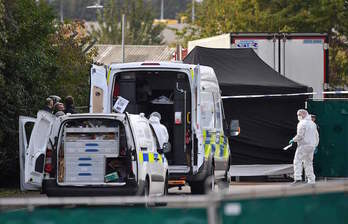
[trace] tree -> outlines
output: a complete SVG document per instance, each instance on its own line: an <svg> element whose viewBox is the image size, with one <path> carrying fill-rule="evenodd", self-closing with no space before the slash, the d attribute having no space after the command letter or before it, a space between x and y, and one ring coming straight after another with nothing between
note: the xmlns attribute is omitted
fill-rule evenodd
<svg viewBox="0 0 348 224"><path fill-rule="evenodd" d="M194 24L191 24L192 29L196 29L195 35L189 32L185 34L180 34L179 39L197 39L232 32L325 32L329 34L330 56L330 82L335 85L342 84L348 84L348 79L347 75L348 67L347 63L348 59L348 43L347 39L348 31L348 0L291 0L223 0L205 0L197 6L197 16Z"/></svg>
<svg viewBox="0 0 348 224"><path fill-rule="evenodd" d="M13 177L17 177L18 167L18 116L23 114L30 115L35 115L35 110L41 106L43 98L37 97L40 95L47 96L48 92L48 86L44 84L48 81L48 76L41 74L46 74L47 69L51 66L47 56L51 54L48 46L49 40L47 36L55 31L52 23L53 17L49 9L43 4L36 5L34 1L4 1L4 25L1 31L2 35L6 35L6 40L2 39L1 44L0 54L3 65L0 69L3 78L0 90L0 102L1 106L0 111L0 159L1 157L0 170L3 172L1 178L13 181Z"/></svg>
<svg viewBox="0 0 348 224"><path fill-rule="evenodd" d="M127 43L132 44L144 44L142 45L160 44L162 41L161 33L165 27L162 25L153 25L154 17L152 13L151 7L147 4L145 4L143 0L131 0L126 7L126 12L128 23L127 22L128 27L127 32Z"/></svg>
<svg viewBox="0 0 348 224"><path fill-rule="evenodd" d="M0 0L0 49L4 48L3 47L3 45L6 41L7 40L6 35L7 35L5 29L4 19L5 13L5 7L3 3L3 0ZM2 73L0 73L0 89L3 88L4 82L4 77ZM2 61L3 57L0 56L0 69L4 67L4 62ZM0 50L0 54L2 54L4 52ZM0 133L0 139L1 137L1 131Z"/></svg>
<svg viewBox="0 0 348 224"><path fill-rule="evenodd" d="M135 44L144 45L160 44L162 41L161 33L164 28L164 25L154 25L153 23L154 17L148 4L146 4L141 0L126 0L122 1L118 0L110 0L106 2L103 15L98 16L98 20L99 28L94 28L92 34L94 36L98 39L101 44L121 44L121 21L122 13L126 15L125 38L126 44Z"/></svg>
<svg viewBox="0 0 348 224"><path fill-rule="evenodd" d="M44 106L45 98L51 94L57 94L61 96L72 95L77 99L77 103L87 104L89 87L88 77L91 59L90 54L85 55L84 50L89 41L87 37L76 31L80 24L71 23L67 24L60 24L56 22L54 12L44 1L24 0L16 0L6 1L0 0L0 106L0 178L8 181L2 181L1 185L18 183L19 168L18 163L18 119L19 115L35 116L38 110Z"/></svg>
<svg viewBox="0 0 348 224"><path fill-rule="evenodd" d="M50 41L54 54L52 60L54 64L52 67L51 75L52 81L51 92L60 96L73 95L77 105L89 105L89 70L94 57L98 54L95 48L93 48L87 52L85 51L92 41L92 37L88 34L83 22L79 21L71 22L57 25L57 30L55 34L51 36Z"/></svg>
<svg viewBox="0 0 348 224"><path fill-rule="evenodd" d="M230 32L252 32L258 30L262 30L263 28L272 29L269 25L267 20L268 12L260 9L262 5L259 0L236 0L208 0L201 3L196 3L197 12L196 16L195 25L199 27L201 36L206 37L213 35L217 35Z"/></svg>

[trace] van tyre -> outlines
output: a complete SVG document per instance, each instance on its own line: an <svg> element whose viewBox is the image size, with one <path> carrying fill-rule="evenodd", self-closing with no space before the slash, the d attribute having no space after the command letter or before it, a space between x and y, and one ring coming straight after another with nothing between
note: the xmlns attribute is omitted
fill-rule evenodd
<svg viewBox="0 0 348 224"><path fill-rule="evenodd" d="M210 172L210 176L207 179L205 185L206 186L207 186L206 188L206 192L204 193L209 193L209 191L214 191L215 187L216 180L215 179L215 169L213 165Z"/></svg>
<svg viewBox="0 0 348 224"><path fill-rule="evenodd" d="M209 175L204 180L200 181L191 182L190 185L192 194L204 194L209 193L209 192L214 190L215 186L215 176L214 167L212 164L211 169Z"/></svg>
<svg viewBox="0 0 348 224"><path fill-rule="evenodd" d="M204 189L204 185L205 181L199 181L195 182L191 182L190 185L191 190L191 194L203 194L205 193Z"/></svg>
<svg viewBox="0 0 348 224"><path fill-rule="evenodd" d="M150 188L148 179L146 177L145 183L144 181L144 186L142 195L146 197L148 197L149 196Z"/></svg>
<svg viewBox="0 0 348 224"><path fill-rule="evenodd" d="M145 198L146 199L150 198L149 197L150 187L148 178L147 177L144 183L143 193L142 194ZM146 207L150 207L151 205L151 204L147 202L143 205Z"/></svg>
<svg viewBox="0 0 348 224"><path fill-rule="evenodd" d="M230 158L229 158L227 167L225 171L224 178L224 180L229 186L231 182L231 176L229 170L230 172Z"/></svg>
<svg viewBox="0 0 348 224"><path fill-rule="evenodd" d="M168 176L167 174L165 179L164 186L164 194L162 195L167 196L168 194Z"/></svg>
<svg viewBox="0 0 348 224"><path fill-rule="evenodd" d="M167 174L165 180L164 184L164 188L163 195L164 197L168 195L168 176ZM167 206L167 203L165 202L161 203L156 203L155 206Z"/></svg>
<svg viewBox="0 0 348 224"><path fill-rule="evenodd" d="M229 184L231 184L231 176L229 171L226 171L225 174L224 178L226 183Z"/></svg>

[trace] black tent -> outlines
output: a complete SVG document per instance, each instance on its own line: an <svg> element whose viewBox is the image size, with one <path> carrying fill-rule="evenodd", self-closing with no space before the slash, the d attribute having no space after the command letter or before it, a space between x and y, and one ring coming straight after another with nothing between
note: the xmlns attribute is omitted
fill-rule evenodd
<svg viewBox="0 0 348 224"><path fill-rule="evenodd" d="M241 134L237 137L230 139L231 156L233 165L250 164L285 164L292 163L294 150L283 151L282 148L287 145L289 140L295 135L296 131L297 118L296 114L297 110L305 107L306 96L274 97L252 98L224 99L223 103L225 111L226 120L236 119L240 120ZM270 67L261 59L257 55L252 49L217 49L211 48L195 47L187 56L184 60L184 63L205 65L213 68L217 76L223 96L249 95L256 94L276 94L299 93L308 92L308 87L297 83L281 75Z"/></svg>

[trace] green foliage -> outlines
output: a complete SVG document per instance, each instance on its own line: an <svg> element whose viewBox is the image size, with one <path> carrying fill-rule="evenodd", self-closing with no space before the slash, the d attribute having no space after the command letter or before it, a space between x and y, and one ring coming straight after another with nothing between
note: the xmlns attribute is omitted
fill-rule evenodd
<svg viewBox="0 0 348 224"><path fill-rule="evenodd" d="M314 32L325 32L329 34L330 56L330 81L332 85L348 84L347 72L348 46L347 38L348 34L348 0L253 0L205 0L201 3L196 5L197 12L195 23L178 35L178 39L185 41L217 35L232 32L303 32L307 33ZM196 30L192 36L192 29ZM189 16L189 10L185 13Z"/></svg>
<svg viewBox="0 0 348 224"><path fill-rule="evenodd" d="M174 33L175 31L176 39L176 43L184 47L185 48L187 48L188 41L198 39L201 37L198 29L197 26L187 26L180 30L175 28L168 28L171 29Z"/></svg>
<svg viewBox="0 0 348 224"><path fill-rule="evenodd" d="M89 50L89 53L85 54L84 50L91 41L91 37L88 35L83 23L77 21L72 23L60 24L57 27L57 31L55 35L51 36L50 41L54 51L54 58L51 59L54 63L53 71L54 76L51 81L52 85L50 89L52 94L63 96L70 95L74 96L75 104L80 105L89 105L89 100L88 96L89 92L89 73L90 65L94 56L96 56L96 49Z"/></svg>
<svg viewBox="0 0 348 224"><path fill-rule="evenodd" d="M125 13L128 21L127 24L128 25L126 43L133 44L140 44L147 45L156 44L160 44L162 41L161 33L165 26L159 25L153 25L154 15L153 17L152 8L147 4L145 4L143 0L131 0L125 3L128 5L125 5L126 9Z"/></svg>
<svg viewBox="0 0 348 224"><path fill-rule="evenodd" d="M347 2L344 0L306 0L308 1L294 0L291 1L285 0L208 0L197 5L197 12L196 25L200 27L202 36L206 36L230 32L276 32L280 31L303 32L330 32L334 29L341 33L345 29L347 29Z"/></svg>
<svg viewBox="0 0 348 224"><path fill-rule="evenodd" d="M18 156L18 137L17 133L18 127L18 115L35 115L35 110L41 106L39 95L47 96L48 89L45 83L48 82L48 76L42 75L46 73L50 63L48 57L51 52L49 47L42 47L49 45L48 35L54 32L52 21L53 19L50 9L43 4L36 5L34 1L6 1L4 4L4 29L0 31L6 34L6 40L1 40L1 45L0 54L3 65L0 72L3 77L2 84L0 90L0 149L1 147L0 156L1 160L0 167L2 179L10 177L17 172Z"/></svg>
<svg viewBox="0 0 348 224"><path fill-rule="evenodd" d="M154 16L153 16L151 7L143 2L143 0L110 0L105 3L105 7L103 15L98 16L98 20L99 28L94 28L92 34L94 36L99 40L99 43L106 44L121 44L122 30L121 24L122 14L126 14L125 39L125 43L130 44L147 45L160 44L162 41L161 33L164 28L162 25L153 25Z"/></svg>
<svg viewBox="0 0 348 224"><path fill-rule="evenodd" d="M18 119L19 115L35 116L38 110L44 106L45 98L52 93L62 96L71 95L77 99L77 103L87 104L88 98L89 85L88 81L91 58L83 53L83 49L89 41L88 37L82 35L72 27L75 23L62 25L55 23L53 10L43 1L37 2L33 0L16 0L6 1L0 0L0 100L0 171L0 178L9 180L0 184L12 184L18 181Z"/></svg>

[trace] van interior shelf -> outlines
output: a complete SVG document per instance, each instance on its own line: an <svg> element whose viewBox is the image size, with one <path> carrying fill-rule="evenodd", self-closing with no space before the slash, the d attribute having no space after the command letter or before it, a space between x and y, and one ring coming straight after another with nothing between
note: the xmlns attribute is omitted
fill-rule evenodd
<svg viewBox="0 0 348 224"><path fill-rule="evenodd" d="M161 96L151 101L152 104L166 104L164 105L170 104L174 104L174 102L167 97L165 96Z"/></svg>
<svg viewBox="0 0 348 224"><path fill-rule="evenodd" d="M175 103L171 102L152 102L154 101L150 102L153 104L162 105L172 105Z"/></svg>
<svg viewBox="0 0 348 224"><path fill-rule="evenodd" d="M98 133L102 132L104 133L115 132L119 130L116 128L97 127L93 128L83 127L79 128L66 128L66 132L69 133Z"/></svg>

